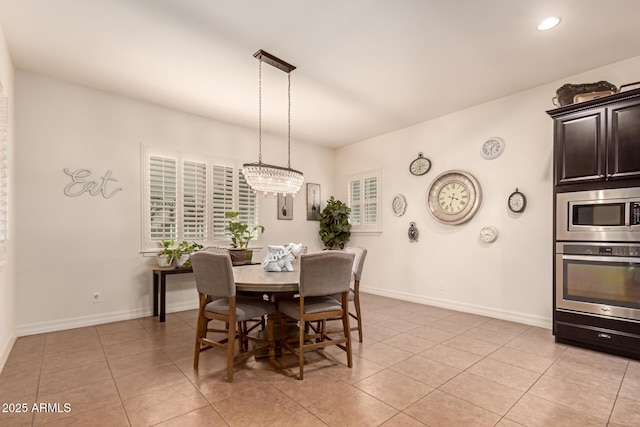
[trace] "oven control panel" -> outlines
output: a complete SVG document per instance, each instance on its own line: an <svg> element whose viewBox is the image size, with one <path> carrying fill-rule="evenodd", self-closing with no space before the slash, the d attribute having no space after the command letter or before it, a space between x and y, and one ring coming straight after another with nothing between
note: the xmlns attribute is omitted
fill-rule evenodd
<svg viewBox="0 0 640 427"><path fill-rule="evenodd" d="M570 255L588 255L603 256L626 257L640 257L640 246L622 245L596 245L574 244L563 244L559 253Z"/></svg>
<svg viewBox="0 0 640 427"><path fill-rule="evenodd" d="M631 202L630 207L631 207L630 212L630 225L640 225L640 203L636 202Z"/></svg>

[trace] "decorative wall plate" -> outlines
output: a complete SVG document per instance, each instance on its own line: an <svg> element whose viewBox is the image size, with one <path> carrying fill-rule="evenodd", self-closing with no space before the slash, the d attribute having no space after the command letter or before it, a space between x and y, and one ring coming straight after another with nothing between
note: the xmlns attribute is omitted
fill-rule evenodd
<svg viewBox="0 0 640 427"><path fill-rule="evenodd" d="M481 229L480 234L480 239L484 242L488 243L492 243L495 242L498 237L498 230L496 227L492 226L486 226Z"/></svg>
<svg viewBox="0 0 640 427"><path fill-rule="evenodd" d="M392 201L392 208L394 215L399 217L400 216L404 215L407 205L405 196L401 194L396 194L398 195L395 195Z"/></svg>
<svg viewBox="0 0 640 427"><path fill-rule="evenodd" d="M429 188L427 196L427 206L433 217L438 221L444 224L453 225L461 224L471 219L476 213L481 205L482 195L481 188L479 183L474 176L467 172L459 170L452 170L443 173L434 179Z"/></svg>
<svg viewBox="0 0 640 427"><path fill-rule="evenodd" d="M483 158L490 160L494 159L500 156L503 152L505 148L505 143L503 139L498 137L491 137L484 142L481 148L481 154Z"/></svg>

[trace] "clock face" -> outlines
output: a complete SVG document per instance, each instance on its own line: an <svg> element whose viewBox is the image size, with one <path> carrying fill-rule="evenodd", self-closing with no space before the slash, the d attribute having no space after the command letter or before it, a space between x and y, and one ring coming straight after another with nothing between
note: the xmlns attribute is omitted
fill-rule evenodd
<svg viewBox="0 0 640 427"><path fill-rule="evenodd" d="M430 186L427 196L427 205L434 219L442 223L452 225L462 224L472 218L480 207L482 195L480 185L473 175L463 171L454 171L456 170L443 173L434 179Z"/></svg>
<svg viewBox="0 0 640 427"><path fill-rule="evenodd" d="M519 192L516 187L516 191L511 194L508 199L508 206L510 210L516 213L523 212L526 207L527 202L526 197L523 193Z"/></svg>
<svg viewBox="0 0 640 427"><path fill-rule="evenodd" d="M505 142L501 138L497 137L493 137L484 142L481 149L481 154L484 158L489 160L497 158L501 155L505 148Z"/></svg>
<svg viewBox="0 0 640 427"><path fill-rule="evenodd" d="M438 191L438 202L440 207L445 213L456 214L462 211L468 203L470 193L468 187L463 182L457 181L450 181Z"/></svg>
<svg viewBox="0 0 640 427"><path fill-rule="evenodd" d="M412 174L418 176L426 174L431 168L431 163L429 159L423 157L422 153L419 153L419 156L410 163L409 169Z"/></svg>
<svg viewBox="0 0 640 427"><path fill-rule="evenodd" d="M485 242L487 243L491 243L495 241L496 240L498 236L498 229L492 226L486 226L481 229L480 235L480 239Z"/></svg>

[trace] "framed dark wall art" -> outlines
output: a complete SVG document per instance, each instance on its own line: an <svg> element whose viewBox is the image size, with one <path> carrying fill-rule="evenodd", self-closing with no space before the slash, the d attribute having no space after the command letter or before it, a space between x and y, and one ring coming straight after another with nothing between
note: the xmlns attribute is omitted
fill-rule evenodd
<svg viewBox="0 0 640 427"><path fill-rule="evenodd" d="M307 183L307 220L312 220L316 221L319 220L318 216L321 210L320 206L321 196L321 191L320 184Z"/></svg>
<svg viewBox="0 0 640 427"><path fill-rule="evenodd" d="M278 194L277 201L277 220L293 220L293 196L289 194L285 196L281 194Z"/></svg>

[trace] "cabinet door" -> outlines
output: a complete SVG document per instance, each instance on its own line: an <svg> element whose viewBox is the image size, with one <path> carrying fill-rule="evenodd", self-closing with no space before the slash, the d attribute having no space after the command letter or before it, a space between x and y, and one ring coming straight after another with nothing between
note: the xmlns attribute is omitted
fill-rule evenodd
<svg viewBox="0 0 640 427"><path fill-rule="evenodd" d="M555 119L555 141L556 185L603 180L605 176L605 139L606 135L605 120L605 108L594 110L584 111Z"/></svg>
<svg viewBox="0 0 640 427"><path fill-rule="evenodd" d="M621 104L609 107L608 114L607 157L607 175L609 179L630 178L640 178L640 101L636 100L632 100Z"/></svg>

